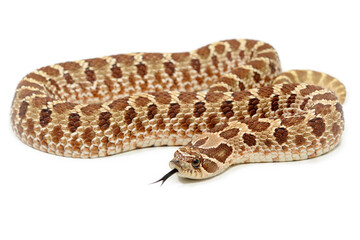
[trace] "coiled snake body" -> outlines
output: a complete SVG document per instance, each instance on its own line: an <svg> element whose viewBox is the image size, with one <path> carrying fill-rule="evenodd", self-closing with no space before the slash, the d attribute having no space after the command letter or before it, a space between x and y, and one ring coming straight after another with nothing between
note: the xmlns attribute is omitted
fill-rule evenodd
<svg viewBox="0 0 360 240"><path fill-rule="evenodd" d="M18 85L11 110L11 122L16 135L25 143L44 152L71 157L101 157L143 147L169 145L186 145L176 152L170 166L181 176L191 178L206 178L220 173L233 164L240 163L289 161L311 158L328 152L338 144L344 127L342 107L346 93L343 84L329 75L313 71L297 70L281 73L280 61L276 52L269 44L260 41L239 39L217 42L190 52L176 53L144 53L124 54L57 64L41 68L25 76Z"/></svg>

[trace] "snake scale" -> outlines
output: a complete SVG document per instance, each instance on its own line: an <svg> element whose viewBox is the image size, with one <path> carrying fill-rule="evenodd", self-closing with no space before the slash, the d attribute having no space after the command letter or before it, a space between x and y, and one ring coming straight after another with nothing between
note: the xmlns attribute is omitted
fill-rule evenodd
<svg viewBox="0 0 360 240"><path fill-rule="evenodd" d="M44 67L30 73L23 78L17 87L11 110L11 123L16 135L26 144L36 149L61 156L86 158L106 156L143 147L170 145L183 145L175 153L170 165L172 169L161 181L175 173L183 177L198 179L215 176L234 164L242 163L291 161L312 158L330 151L339 143L344 126L344 120L342 108L346 93L344 85L336 79L326 74L307 70L297 70L282 72L278 55L272 46L264 42L254 40L236 39L212 43L190 52L174 53L142 53L122 54L85 60L61 63Z"/></svg>

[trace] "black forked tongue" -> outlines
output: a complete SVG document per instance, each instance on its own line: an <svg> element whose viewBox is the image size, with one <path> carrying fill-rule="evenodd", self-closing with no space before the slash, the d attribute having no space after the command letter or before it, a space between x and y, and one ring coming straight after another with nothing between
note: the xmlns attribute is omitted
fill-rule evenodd
<svg viewBox="0 0 360 240"><path fill-rule="evenodd" d="M163 185L166 180L171 176L177 172L179 171L175 168L173 169L165 175L160 179L157 181L153 182L153 184L158 182L162 181L161 185Z"/></svg>

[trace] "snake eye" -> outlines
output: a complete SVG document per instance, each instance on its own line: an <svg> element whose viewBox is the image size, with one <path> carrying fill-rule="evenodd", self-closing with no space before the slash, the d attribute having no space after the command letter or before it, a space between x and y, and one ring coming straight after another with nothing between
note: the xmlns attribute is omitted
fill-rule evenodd
<svg viewBox="0 0 360 240"><path fill-rule="evenodd" d="M192 163L191 163L194 168L196 168L200 166L200 162L199 159L196 158L192 160Z"/></svg>

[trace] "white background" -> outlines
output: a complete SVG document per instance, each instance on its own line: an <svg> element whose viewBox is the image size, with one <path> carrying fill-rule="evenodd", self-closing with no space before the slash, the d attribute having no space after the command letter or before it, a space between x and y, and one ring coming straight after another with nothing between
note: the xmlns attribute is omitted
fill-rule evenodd
<svg viewBox="0 0 360 240"><path fill-rule="evenodd" d="M184 239L360 239L360 214L359 101L360 82L359 69L360 40L359 33L359 8L354 1L250 1L104 1L2 1L0 8L0 39L1 113L0 146L1 150L0 171L0 240L15 239ZM284 70L297 69L312 69L325 72L340 79L347 86L348 95L344 106L346 125L341 144L332 152L316 159L300 162L244 165L233 167L220 176L204 181L189 181L173 177L162 186L149 184L169 171L168 163L176 147L144 149L100 159L72 159L49 155L27 147L17 139L10 128L9 119L10 106L16 85L25 74L39 67L60 62L128 52L171 52L192 50L214 41L231 38L246 38L259 39L270 43L278 50Z"/></svg>

